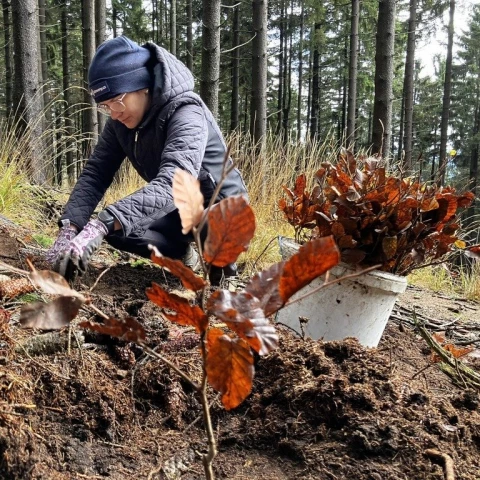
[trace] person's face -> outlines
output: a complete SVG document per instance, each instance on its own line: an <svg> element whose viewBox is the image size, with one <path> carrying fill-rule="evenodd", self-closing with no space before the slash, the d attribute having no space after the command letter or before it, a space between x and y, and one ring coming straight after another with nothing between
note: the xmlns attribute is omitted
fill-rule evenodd
<svg viewBox="0 0 480 480"><path fill-rule="evenodd" d="M112 119L117 120L124 124L127 128L132 129L136 128L140 123L150 106L151 101L148 89L144 89L133 92L125 93L111 99L98 104L101 111L110 115Z"/></svg>

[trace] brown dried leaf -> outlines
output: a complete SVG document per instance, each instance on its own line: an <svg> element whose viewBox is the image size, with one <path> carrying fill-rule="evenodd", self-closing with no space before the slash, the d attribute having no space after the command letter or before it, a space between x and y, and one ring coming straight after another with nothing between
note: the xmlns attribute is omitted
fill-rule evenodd
<svg viewBox="0 0 480 480"><path fill-rule="evenodd" d="M480 245L476 245L468 248L464 251L465 255L471 258L480 258Z"/></svg>
<svg viewBox="0 0 480 480"><path fill-rule="evenodd" d="M295 182L294 195L297 197L303 196L305 192L306 184L306 175L304 174L300 174L297 178Z"/></svg>
<svg viewBox="0 0 480 480"><path fill-rule="evenodd" d="M259 299L246 292L231 292L227 290L218 290L212 294L208 300L207 308L211 314L215 315L224 322L243 339L247 341L250 346L261 355L267 354L278 346L278 337L274 328L267 320L264 315Z"/></svg>
<svg viewBox="0 0 480 480"><path fill-rule="evenodd" d="M426 198L421 202L420 209L421 212L426 212L438 209L439 208L439 204L436 198Z"/></svg>
<svg viewBox="0 0 480 480"><path fill-rule="evenodd" d="M280 296L285 303L295 293L309 283L314 279L323 274L331 268L339 263L340 259L340 253L333 237L329 236L313 240L302 246L297 254L293 255L285 264L279 284Z"/></svg>
<svg viewBox="0 0 480 480"><path fill-rule="evenodd" d="M366 253L365 251L358 249L346 249L341 252L341 260L346 263L353 265L359 264L360 263L365 259Z"/></svg>
<svg viewBox="0 0 480 480"><path fill-rule="evenodd" d="M204 202L204 198L200 190L200 184L198 180L189 173L180 169L176 169L174 175L172 186L172 191L174 204L178 209L182 225L182 233L186 234L191 231L193 227L197 226L201 221L204 209L203 206Z"/></svg>
<svg viewBox="0 0 480 480"><path fill-rule="evenodd" d="M20 314L20 323L23 328L35 328L45 330L53 330L60 329L68 325L77 315L79 310L84 303L81 298L73 296L62 296L53 300L48 303L38 302L29 303L22 306Z"/></svg>
<svg viewBox="0 0 480 480"><path fill-rule="evenodd" d="M470 206L475 198L475 197L474 193L469 191L462 194L457 197L457 203L459 208L465 208Z"/></svg>
<svg viewBox="0 0 480 480"><path fill-rule="evenodd" d="M451 194L446 194L441 197L437 199L439 205L438 210L438 220L443 223L445 223L449 220L455 216L457 209L458 203L457 205L457 200L455 196Z"/></svg>
<svg viewBox="0 0 480 480"><path fill-rule="evenodd" d="M267 269L258 273L252 277L246 286L244 290L260 300L260 307L264 311L264 315L267 317L279 310L284 304L279 291L279 282L284 269L285 262L280 262L272 265Z"/></svg>
<svg viewBox="0 0 480 480"><path fill-rule="evenodd" d="M348 248L350 249L354 248L357 244L357 242L353 239L352 235L343 235L342 237L337 240L338 246L340 249L344 249Z"/></svg>
<svg viewBox="0 0 480 480"><path fill-rule="evenodd" d="M291 200L294 200L295 196L294 192L292 190L285 186L282 186L282 188L287 195Z"/></svg>
<svg viewBox="0 0 480 480"><path fill-rule="evenodd" d="M252 209L242 195L227 198L212 206L208 214L208 232L204 247L204 255L205 259L208 263L216 266L223 267L236 261L239 255L243 252L247 250L255 231L255 217Z"/></svg>
<svg viewBox="0 0 480 480"><path fill-rule="evenodd" d="M104 324L101 324L89 321L84 321L79 323L80 327L124 340L128 342L133 342L139 344L145 343L146 335L144 327L132 317L127 317L123 320L119 320L111 317L104 320Z"/></svg>
<svg viewBox="0 0 480 480"><path fill-rule="evenodd" d="M237 338L232 338L219 329L209 329L207 336L207 350L206 367L207 377L210 384L215 390L221 393L221 400L226 410L230 410L242 403L251 391L254 372L253 360L253 356L248 345L243 339Z"/></svg>
<svg viewBox="0 0 480 480"><path fill-rule="evenodd" d="M45 293L50 294L55 294L70 297L76 297L80 299L83 305L86 300L82 294L73 289L71 289L68 283L63 276L55 272L47 270L43 270L39 271L35 270L28 275L32 282Z"/></svg>
<svg viewBox="0 0 480 480"><path fill-rule="evenodd" d="M206 283L204 279L197 275L188 267L184 265L182 261L178 260L174 260L164 256L160 253L156 247L152 247L152 251L151 260L158 265L168 269L171 273L181 280L182 283L185 288L194 291L198 291L203 289L206 285Z"/></svg>
<svg viewBox="0 0 480 480"><path fill-rule="evenodd" d="M335 238L337 238L341 237L345 235L345 230L341 222L333 222L331 226L331 231Z"/></svg>
<svg viewBox="0 0 480 480"><path fill-rule="evenodd" d="M202 333L207 329L208 323L208 318L200 307L190 305L186 299L172 293L169 293L156 283L152 282L152 287L146 289L147 297L154 303L163 308L174 311L175 313L163 312L164 316L174 323L186 326L194 326L198 333Z"/></svg>

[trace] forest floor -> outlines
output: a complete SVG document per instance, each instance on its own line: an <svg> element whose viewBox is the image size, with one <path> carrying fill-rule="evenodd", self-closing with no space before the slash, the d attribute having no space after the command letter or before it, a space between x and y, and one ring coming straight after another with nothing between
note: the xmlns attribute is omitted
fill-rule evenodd
<svg viewBox="0 0 480 480"><path fill-rule="evenodd" d="M364 349L354 340L324 343L301 338L280 326L280 348L257 361L253 392L241 406L227 413L212 392L212 419L220 451L214 462L215 478L272 480L293 479L361 480L480 479L480 393L466 384L457 387L432 359L430 350L411 324L413 310L435 330L444 330L455 338L474 339L480 335L480 304L411 287L398 301L378 349ZM190 480L204 478L201 457L206 445L200 405L193 391L163 364L144 356L140 347L78 330L43 333L20 329L18 321L19 300L0 299L0 479L175 479ZM174 290L180 288L169 274L149 263L134 266L123 258L98 277L107 268L100 255L89 274L76 284L78 291L92 289L93 304L116 318L131 314L145 326L150 346L158 346L165 356L197 379L200 375L198 337L189 331L162 322L157 307L148 301L144 290L154 281ZM4 225L0 227L0 260L23 270L29 243L28 232ZM460 360L479 371L477 349ZM33 256L33 262L41 269L41 258Z"/></svg>

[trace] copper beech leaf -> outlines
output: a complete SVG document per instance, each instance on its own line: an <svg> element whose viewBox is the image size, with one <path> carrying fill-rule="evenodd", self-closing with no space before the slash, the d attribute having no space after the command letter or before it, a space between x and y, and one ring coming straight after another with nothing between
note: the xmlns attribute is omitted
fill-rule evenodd
<svg viewBox="0 0 480 480"><path fill-rule="evenodd" d="M33 270L28 276L34 285L39 288L45 293L50 294L55 294L70 297L77 297L83 304L86 300L83 295L75 290L71 289L68 283L63 276L55 272L47 270Z"/></svg>
<svg viewBox="0 0 480 480"><path fill-rule="evenodd" d="M146 335L144 327L132 317L127 317L122 320L111 317L104 320L104 324L101 324L89 321L84 321L79 323L80 327L124 340L128 342L133 342L139 344L145 343Z"/></svg>
<svg viewBox="0 0 480 480"><path fill-rule="evenodd" d="M259 355L266 355L278 346L278 336L274 328L265 317L260 301L249 293L245 292L231 292L227 290L218 290L209 297L207 307L210 313L215 315L224 322L253 348Z"/></svg>
<svg viewBox="0 0 480 480"><path fill-rule="evenodd" d="M254 235L255 227L255 217L252 208L248 205L247 201L242 195L225 198L213 206L208 213L208 232L204 247L204 258L208 263L216 266L223 267L231 263L235 262L240 254L248 249L249 244Z"/></svg>
<svg viewBox="0 0 480 480"><path fill-rule="evenodd" d="M305 192L306 184L306 175L302 174L297 177L297 178L295 182L294 194L297 198L298 197L302 196Z"/></svg>
<svg viewBox="0 0 480 480"><path fill-rule="evenodd" d="M245 287L245 291L250 294L259 299L260 303L260 307L264 311L264 315L267 317L279 310L284 304L279 291L279 282L282 275L285 262L279 262L260 272L253 276Z"/></svg>
<svg viewBox="0 0 480 480"><path fill-rule="evenodd" d="M471 258L480 258L480 245L476 245L468 248L464 251L465 255Z"/></svg>
<svg viewBox="0 0 480 480"><path fill-rule="evenodd" d="M230 410L238 406L250 393L252 386L254 371L253 363L254 359L251 351L247 343L242 339L237 337L233 338L225 334L222 330L213 328L208 331L207 338L207 347L206 370L208 381L215 390L221 393L221 400L226 410Z"/></svg>
<svg viewBox="0 0 480 480"><path fill-rule="evenodd" d="M206 283L204 279L194 273L191 268L184 265L182 261L178 260L174 260L164 256L160 253L156 247L152 246L152 251L151 260L158 265L168 269L171 273L181 280L182 283L185 288L193 291L197 291L201 290L205 287Z"/></svg>
<svg viewBox="0 0 480 480"><path fill-rule="evenodd" d="M292 256L285 264L279 284L279 292L284 304L294 294L299 290L308 284L314 279L320 276L339 263L340 259L340 252L332 235L313 240L300 247L298 253Z"/></svg>
<svg viewBox="0 0 480 480"><path fill-rule="evenodd" d="M172 186L172 191L174 204L178 209L182 225L182 233L186 234L191 231L193 227L197 226L201 221L204 209L204 198L200 190L200 184L198 180L189 173L180 169L176 169L174 175Z"/></svg>
<svg viewBox="0 0 480 480"><path fill-rule="evenodd" d="M163 312L164 316L173 322L185 326L194 326L197 332L202 333L205 331L208 325L208 318L200 307L190 305L186 299L172 293L167 292L159 285L153 282L151 287L146 290L147 297L155 304L165 309L173 311L173 313Z"/></svg>
<svg viewBox="0 0 480 480"><path fill-rule="evenodd" d="M61 296L47 303L39 302L28 303L22 306L20 314L20 323L23 328L35 328L43 330L53 330L60 329L69 325L72 320L77 316L79 310L84 303L84 301L78 297L74 296Z"/></svg>

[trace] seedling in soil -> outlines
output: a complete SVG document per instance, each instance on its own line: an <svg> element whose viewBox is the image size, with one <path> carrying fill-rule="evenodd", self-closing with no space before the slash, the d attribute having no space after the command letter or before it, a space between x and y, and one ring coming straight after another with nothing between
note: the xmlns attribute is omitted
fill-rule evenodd
<svg viewBox="0 0 480 480"><path fill-rule="evenodd" d="M255 230L254 212L243 196L229 197L204 209L198 180L182 170L176 172L173 185L174 202L179 210L184 233L192 232L200 253L204 274L203 279L180 261L166 258L153 247L152 261L165 268L180 279L184 287L199 294L200 305L193 305L184 298L169 292L154 282L146 292L149 299L163 309L163 316L174 323L194 327L200 336L200 346L203 375L199 384L160 354L149 347L143 326L133 318L118 319L110 317L91 304L90 299L72 289L61 276L53 272L32 270L29 276L33 283L47 293L60 295L49 303L35 303L22 307L20 322L24 327L48 329L63 328L73 320L82 306L87 306L105 319L103 324L87 321L80 322L81 327L141 345L146 353L163 361L195 389L200 399L208 442L208 450L202 457L206 479L214 479L212 463L218 451L210 415L207 384L221 394L221 402L228 411L242 404L251 391L254 374L254 352L264 356L278 346L278 334L268 318L284 306L292 295L316 278L324 274L339 262L340 254L332 236L320 238L306 244L288 260L277 263L253 276L242 291L232 292L223 288L210 293L208 274L211 266L223 267L236 261L240 253L247 250ZM200 239L200 233L208 223L208 231L204 244ZM225 330L211 325L214 317L225 325Z"/></svg>

